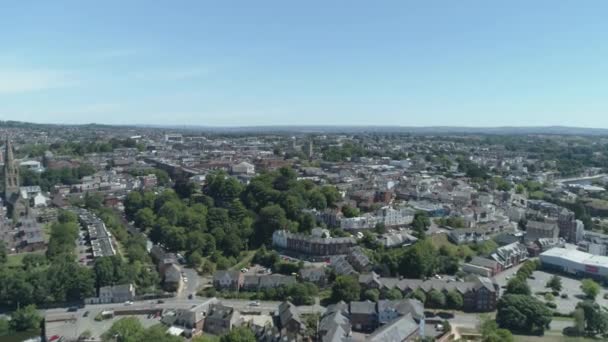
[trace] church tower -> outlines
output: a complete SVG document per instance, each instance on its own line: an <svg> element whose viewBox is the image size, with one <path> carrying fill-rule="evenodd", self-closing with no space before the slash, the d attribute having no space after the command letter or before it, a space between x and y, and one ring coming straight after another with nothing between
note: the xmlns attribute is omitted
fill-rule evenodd
<svg viewBox="0 0 608 342"><path fill-rule="evenodd" d="M16 194L19 194L19 168L15 164L13 155L13 151L11 142L8 138L6 141L6 148L4 154L4 165L5 187L5 200L8 201Z"/></svg>

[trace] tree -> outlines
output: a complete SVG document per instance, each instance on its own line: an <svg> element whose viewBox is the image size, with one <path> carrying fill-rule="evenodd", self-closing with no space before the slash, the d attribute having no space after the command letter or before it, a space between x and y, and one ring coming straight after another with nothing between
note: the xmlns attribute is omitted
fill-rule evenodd
<svg viewBox="0 0 608 342"><path fill-rule="evenodd" d="M256 342L255 336L249 328L245 327L241 327L233 329L228 333L220 338L220 342Z"/></svg>
<svg viewBox="0 0 608 342"><path fill-rule="evenodd" d="M285 212L281 206L277 205L270 205L261 209L259 216L254 228L255 232L254 238L259 245L270 241L270 239L274 231L287 228L288 222Z"/></svg>
<svg viewBox="0 0 608 342"><path fill-rule="evenodd" d="M35 305L29 305L14 311L11 315L10 325L13 330L18 331L23 331L38 328L40 327L40 323L42 319L37 310Z"/></svg>
<svg viewBox="0 0 608 342"><path fill-rule="evenodd" d="M528 285L524 277L524 280L523 278L519 276L515 276L507 283L507 287L505 293L509 294L530 295L531 293L530 287Z"/></svg>
<svg viewBox="0 0 608 342"><path fill-rule="evenodd" d="M4 241L0 241L0 265L6 263L7 259L7 249L5 244Z"/></svg>
<svg viewBox="0 0 608 342"><path fill-rule="evenodd" d="M445 307L446 303L446 296L441 292L434 289L432 289L427 295L427 300L425 304L428 304L429 307L437 308L441 308Z"/></svg>
<svg viewBox="0 0 608 342"><path fill-rule="evenodd" d="M383 293L383 299L392 300L399 300L403 298L403 296L400 290L396 288L393 288Z"/></svg>
<svg viewBox="0 0 608 342"><path fill-rule="evenodd" d="M356 217L360 215L359 209L352 207L348 205L346 205L342 207L341 211L345 218L349 218Z"/></svg>
<svg viewBox="0 0 608 342"><path fill-rule="evenodd" d="M546 287L552 289L553 292L560 292L562 288L562 281L560 276L555 275L553 276L552 276L548 282L547 281Z"/></svg>
<svg viewBox="0 0 608 342"><path fill-rule="evenodd" d="M86 208L94 210L99 209L103 206L103 199L102 195L98 193L95 193L85 192L84 204Z"/></svg>
<svg viewBox="0 0 608 342"><path fill-rule="evenodd" d="M480 330L482 334L482 342L513 342L514 340L512 335L510 331L505 329L499 329L498 325L495 321L488 317L482 317L480 326Z"/></svg>
<svg viewBox="0 0 608 342"><path fill-rule="evenodd" d="M583 313L584 312L585 330L588 335L593 336L600 334L600 335L607 336L608 334L608 311L606 308L602 308L596 303L592 301L586 300L588 301L579 302L577 305L577 309L582 309Z"/></svg>
<svg viewBox="0 0 608 342"><path fill-rule="evenodd" d="M427 297L425 293L419 288L412 293L412 298L415 299L416 299L423 303L426 303Z"/></svg>
<svg viewBox="0 0 608 342"><path fill-rule="evenodd" d="M424 239L426 240L419 241L413 246L408 248L401 257L399 263L399 274L409 278L419 278L433 275L437 266L437 251L430 240Z"/></svg>
<svg viewBox="0 0 608 342"><path fill-rule="evenodd" d="M135 215L134 221L136 226L143 229L150 228L154 226L156 219L156 217L154 213L151 208L146 207L138 210Z"/></svg>
<svg viewBox="0 0 608 342"><path fill-rule="evenodd" d="M310 207L314 208L318 210L322 210L326 209L327 205L327 200L325 196L320 190L316 189L316 190L311 191L309 195L309 201Z"/></svg>
<svg viewBox="0 0 608 342"><path fill-rule="evenodd" d="M170 335L166 332L166 328L162 325L154 325L143 332L141 341L167 342L183 342L183 338L176 336ZM119 337L117 341L122 341Z"/></svg>
<svg viewBox="0 0 608 342"><path fill-rule="evenodd" d="M446 301L448 308L455 310L460 310L463 308L463 304L464 302L463 297L459 292L455 290L452 290L447 293L446 297Z"/></svg>
<svg viewBox="0 0 608 342"><path fill-rule="evenodd" d="M34 253L30 253L32 254L27 254L23 257L22 262L23 268L26 270L31 270L36 268L47 264L48 262L47 258L42 254Z"/></svg>
<svg viewBox="0 0 608 342"><path fill-rule="evenodd" d="M599 284L594 281L591 279L583 279L581 283L580 288L587 298L588 298L594 301L598 294L599 294L600 288Z"/></svg>
<svg viewBox="0 0 608 342"><path fill-rule="evenodd" d="M578 336L582 336L585 331L585 311L581 308L579 307L574 310L573 314L574 324L573 330L575 335Z"/></svg>
<svg viewBox="0 0 608 342"><path fill-rule="evenodd" d="M143 341L144 329L142 325L138 319L134 317L125 317L113 323L109 330L105 332L102 336L102 340L105 342L112 342L116 341L125 342L136 342Z"/></svg>
<svg viewBox="0 0 608 342"><path fill-rule="evenodd" d="M373 302L377 302L379 300L380 294L379 290L375 289L367 289L369 290L365 290L363 294L361 299L364 300L368 300Z"/></svg>
<svg viewBox="0 0 608 342"><path fill-rule="evenodd" d="M335 281L332 287L331 296L332 301L335 302L343 301L348 302L359 300L360 286L358 280L353 277L349 276L338 276Z"/></svg>
<svg viewBox="0 0 608 342"><path fill-rule="evenodd" d="M542 334L548 328L552 318L552 312L548 309L544 303L533 297L527 295L513 294L507 294L500 298L497 304L497 310L496 321L500 327L515 332L531 333Z"/></svg>
<svg viewBox="0 0 608 342"><path fill-rule="evenodd" d="M0 337L8 335L10 331L10 326L9 321L3 318L0 318Z"/></svg>
<svg viewBox="0 0 608 342"><path fill-rule="evenodd" d="M320 188L321 193L325 196L327 205L329 207L334 207L337 202L341 199L341 197L340 193L335 186L331 186L327 185L329 186L324 186Z"/></svg>
<svg viewBox="0 0 608 342"><path fill-rule="evenodd" d="M426 231L431 224L430 219L427 213L422 211L419 211L415 213L413 222L412 224L415 230L420 231Z"/></svg>

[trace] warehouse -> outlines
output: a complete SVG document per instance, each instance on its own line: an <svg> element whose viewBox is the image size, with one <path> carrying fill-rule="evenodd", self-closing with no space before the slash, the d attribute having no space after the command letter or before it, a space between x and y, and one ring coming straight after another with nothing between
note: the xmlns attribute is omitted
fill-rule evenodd
<svg viewBox="0 0 608 342"><path fill-rule="evenodd" d="M608 257L602 256L594 255L576 250L572 250L563 248L552 248L540 254L540 260L543 268L571 274L581 277L589 277L599 279L604 278L608 276Z"/></svg>

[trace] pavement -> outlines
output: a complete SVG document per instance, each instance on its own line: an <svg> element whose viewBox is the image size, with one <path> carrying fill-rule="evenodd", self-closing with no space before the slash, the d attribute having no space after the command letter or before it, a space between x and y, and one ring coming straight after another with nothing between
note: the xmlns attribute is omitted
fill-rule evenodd
<svg viewBox="0 0 608 342"><path fill-rule="evenodd" d="M561 298L561 296L556 296L553 302L557 305L556 311L566 314L571 312L575 309L577 304L584 299L584 295L580 288L581 280L575 278L567 277L563 275L559 275L562 280L562 290L559 294L567 294L569 298ZM533 279L528 279L527 281L533 294L537 292L546 292L551 291L544 286L554 274L543 271L534 271L532 275ZM602 288L595 301L602 306L608 306L608 300L603 298L604 294L607 293L606 288ZM543 296L535 296L543 302L545 301Z"/></svg>

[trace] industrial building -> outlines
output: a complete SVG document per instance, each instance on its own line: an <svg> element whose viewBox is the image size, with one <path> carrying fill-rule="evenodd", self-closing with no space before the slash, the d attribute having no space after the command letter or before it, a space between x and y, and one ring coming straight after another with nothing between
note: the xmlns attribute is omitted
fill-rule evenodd
<svg viewBox="0 0 608 342"><path fill-rule="evenodd" d="M540 260L543 268L571 274L581 277L587 277L599 279L604 278L608 275L608 257L595 255L576 250L561 248L552 248L540 254Z"/></svg>

